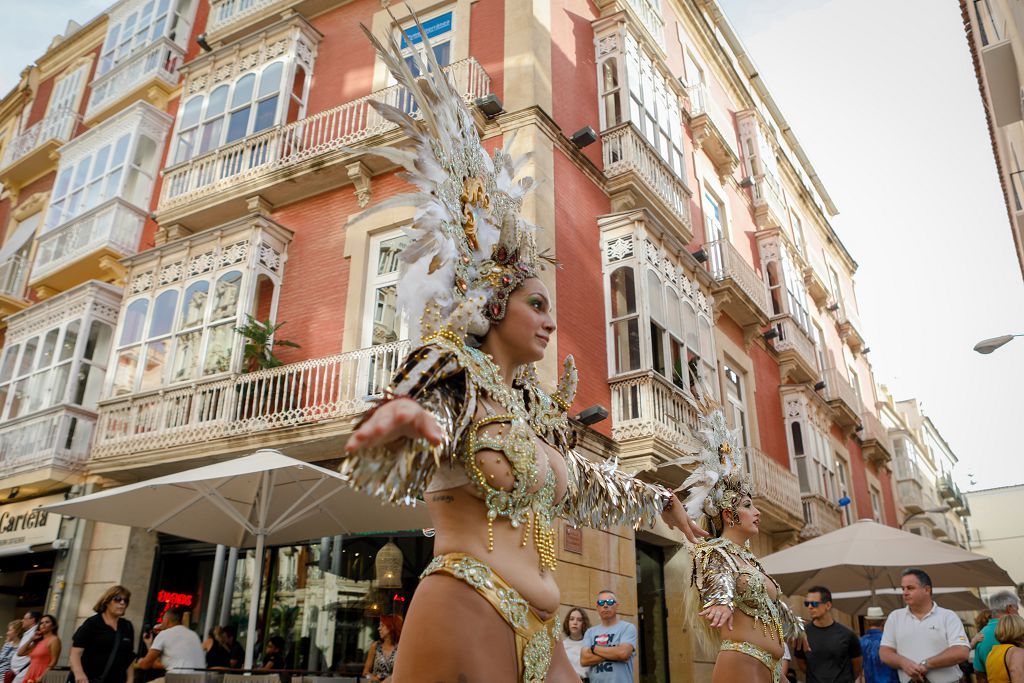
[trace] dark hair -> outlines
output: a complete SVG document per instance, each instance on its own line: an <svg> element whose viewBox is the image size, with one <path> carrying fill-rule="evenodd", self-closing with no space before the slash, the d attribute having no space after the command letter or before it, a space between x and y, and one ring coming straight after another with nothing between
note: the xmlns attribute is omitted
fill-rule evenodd
<svg viewBox="0 0 1024 683"><path fill-rule="evenodd" d="M221 627L221 631L222 635L228 635L235 639L237 638L237 628L232 624L228 624Z"/></svg>
<svg viewBox="0 0 1024 683"><path fill-rule="evenodd" d="M164 615L164 619L170 618L174 621L180 623L183 618L183 612L180 608L172 607L165 610Z"/></svg>
<svg viewBox="0 0 1024 683"><path fill-rule="evenodd" d="M44 619L50 619L53 625L52 632L55 634L59 627L59 624L55 616L51 614L43 614L37 619L37 623Z"/></svg>
<svg viewBox="0 0 1024 683"><path fill-rule="evenodd" d="M832 602L832 595L831 591L827 588L823 586L813 586L806 591L806 594L814 593L818 593L821 597L823 602Z"/></svg>
<svg viewBox="0 0 1024 683"><path fill-rule="evenodd" d="M279 652L283 652L285 648L285 641L283 637L279 635L271 637L268 641L268 643L274 646Z"/></svg>
<svg viewBox="0 0 1024 683"><path fill-rule="evenodd" d="M918 579L922 587L932 588L933 586L930 576L923 570L915 568L906 568L901 574L901 578L912 575Z"/></svg>
<svg viewBox="0 0 1024 683"><path fill-rule="evenodd" d="M567 639L571 637L569 626L569 620L573 613L574 612L578 612L583 620L582 631L585 633L590 627L589 617L581 607L573 606L568 610L562 623L562 630Z"/></svg>
<svg viewBox="0 0 1024 683"><path fill-rule="evenodd" d="M39 622L44 615L41 611L27 611L26 613L31 617L36 624Z"/></svg>

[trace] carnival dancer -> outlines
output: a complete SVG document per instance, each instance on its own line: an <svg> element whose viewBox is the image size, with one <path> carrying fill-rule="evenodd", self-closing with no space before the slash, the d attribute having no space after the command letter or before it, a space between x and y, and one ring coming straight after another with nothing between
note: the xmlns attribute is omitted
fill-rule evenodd
<svg viewBox="0 0 1024 683"><path fill-rule="evenodd" d="M412 142L406 149L378 148L374 152L404 167L406 177L419 191L381 203L381 207L412 205L416 211L401 258L404 270L399 283L399 303L407 314L413 348L381 402L367 414L347 445L349 456L341 467L356 487L397 503L424 497L436 529L434 553L410 605L394 670L395 683L466 680L499 683L579 680L559 643L559 589L555 579L557 518L600 528L623 524L653 524L659 516L693 540L704 533L692 522L672 491L619 472L613 463L593 462L574 451L574 431L566 416L578 383L574 363L567 357L557 391L548 395L539 385L532 363L541 360L555 328L550 294L539 276L546 260L537 250L533 227L520 216L520 206L533 181L515 176L521 162L509 156L510 140L490 158L482 147L471 113L442 73L424 36L410 68L394 40L385 47L369 36L399 84L416 102L403 110L372 101L381 115L397 124Z"/></svg>
<svg viewBox="0 0 1024 683"><path fill-rule="evenodd" d="M696 631L709 646L718 648L712 679L713 683L733 683L738 680L753 683L779 683L787 640L798 640L801 647L807 648L802 621L793 614L785 602L779 585L764 569L749 548L749 540L759 533L760 514L752 500L752 489L743 472L739 432L728 429L724 413L708 399L693 401L700 414L702 448L696 456L680 461L693 466L693 472L683 484L690 490L684 507L693 519L702 518L713 537L699 543L694 550L692 582L696 592Z"/></svg>

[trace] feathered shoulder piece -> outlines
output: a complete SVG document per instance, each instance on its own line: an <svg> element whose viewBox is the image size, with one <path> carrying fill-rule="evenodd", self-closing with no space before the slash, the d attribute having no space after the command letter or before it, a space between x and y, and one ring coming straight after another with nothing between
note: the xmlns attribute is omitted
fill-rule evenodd
<svg viewBox="0 0 1024 683"><path fill-rule="evenodd" d="M698 413L699 428L697 432L699 447L697 453L683 457L675 462L693 466L692 472L680 488L689 490L684 505L692 519L699 520L703 515L713 518L726 509L733 509L742 497L751 495L752 490L744 470L739 429L733 430L728 427L724 411L705 391L688 399Z"/></svg>
<svg viewBox="0 0 1024 683"><path fill-rule="evenodd" d="M460 303L479 297L480 304L466 332L477 335L485 334L490 323L503 319L509 294L527 278L535 276L546 258L538 254L534 234L536 228L519 215L523 199L533 186L532 177L516 178L527 157L513 158L509 151L515 136L507 136L504 147L488 156L469 108L435 58L423 28L412 13L422 38L407 56L390 35L384 44L362 27L404 94L401 108L371 99L370 103L383 117L397 125L409 142L401 148L379 146L368 151L404 168L402 175L416 190L393 197L366 211L360 218L395 206L415 207L412 224L405 229L410 242L400 254L403 272L398 287L398 304L408 315L411 340L414 346L437 330ZM421 322L425 314L433 319Z"/></svg>

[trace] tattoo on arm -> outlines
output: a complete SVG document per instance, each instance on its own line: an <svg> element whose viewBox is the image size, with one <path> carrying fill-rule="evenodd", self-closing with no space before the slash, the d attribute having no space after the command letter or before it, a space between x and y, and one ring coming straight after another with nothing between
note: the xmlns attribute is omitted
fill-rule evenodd
<svg viewBox="0 0 1024 683"><path fill-rule="evenodd" d="M448 503L454 502L455 498L451 495L444 494L438 495L433 496L431 500L435 502L439 502Z"/></svg>

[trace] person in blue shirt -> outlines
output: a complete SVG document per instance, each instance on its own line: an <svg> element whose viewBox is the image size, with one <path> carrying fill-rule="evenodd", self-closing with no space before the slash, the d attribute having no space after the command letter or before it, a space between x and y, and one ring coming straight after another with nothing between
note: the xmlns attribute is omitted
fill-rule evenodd
<svg viewBox="0 0 1024 683"><path fill-rule="evenodd" d="M860 639L863 661L863 672L866 683L899 683L898 672L882 662L879 656L879 648L883 632L882 628L885 621L884 613L880 607L873 606L868 608L865 621L867 631Z"/></svg>
<svg viewBox="0 0 1024 683"><path fill-rule="evenodd" d="M588 683L633 683L633 659L637 643L637 630L634 624L619 619L617 615L618 602L615 594L609 590L604 590L597 595L597 610L601 620L600 624L590 627L584 635L584 644L580 657L581 664L588 667Z"/></svg>

